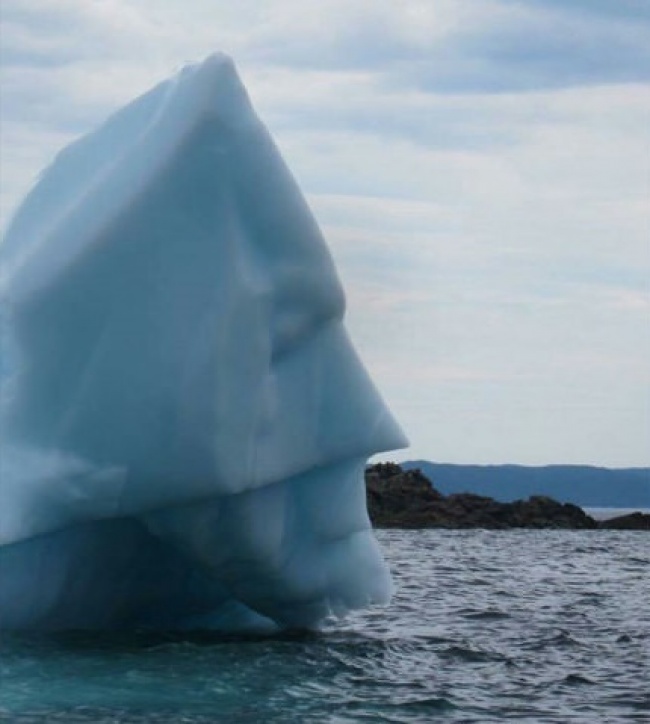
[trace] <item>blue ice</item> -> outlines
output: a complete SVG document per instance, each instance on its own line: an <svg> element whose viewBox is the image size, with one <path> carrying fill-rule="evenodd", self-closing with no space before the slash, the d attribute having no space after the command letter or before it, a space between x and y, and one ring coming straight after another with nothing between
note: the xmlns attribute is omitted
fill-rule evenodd
<svg viewBox="0 0 650 724"><path fill-rule="evenodd" d="M370 529L362 471L370 454L406 445L404 436L381 399L356 354L343 325L344 295L326 244L296 184L255 112L229 58L217 53L147 92L109 118L100 128L62 150L18 209L1 246L0 537L0 629L129 628L139 627L245 629L318 626L325 618L389 599L390 576Z"/></svg>

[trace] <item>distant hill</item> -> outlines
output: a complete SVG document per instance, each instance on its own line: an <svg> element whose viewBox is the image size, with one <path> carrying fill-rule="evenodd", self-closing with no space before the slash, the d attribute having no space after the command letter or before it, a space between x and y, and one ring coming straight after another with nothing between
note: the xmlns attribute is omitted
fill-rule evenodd
<svg viewBox="0 0 650 724"><path fill-rule="evenodd" d="M419 468L438 490L444 494L469 492L494 498L499 501L508 502L534 495L545 495L562 502L568 502L584 507L629 507L650 508L650 468L613 469L576 465L553 465L541 467L531 467L516 465L476 465L444 464L421 460L399 463L405 470Z"/></svg>

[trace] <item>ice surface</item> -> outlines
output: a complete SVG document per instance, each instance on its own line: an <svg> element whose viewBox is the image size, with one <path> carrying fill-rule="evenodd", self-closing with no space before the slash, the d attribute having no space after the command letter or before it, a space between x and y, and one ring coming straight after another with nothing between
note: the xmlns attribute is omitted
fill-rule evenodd
<svg viewBox="0 0 650 724"><path fill-rule="evenodd" d="M388 599L390 579L371 532L365 506L363 467L369 454L405 445L405 440L356 356L343 325L344 297L331 257L314 220L264 126L258 120L229 58L216 54L134 100L94 132L63 149L18 210L2 245L0 362L0 628L124 627L139 626L191 627L314 626L326 615Z"/></svg>

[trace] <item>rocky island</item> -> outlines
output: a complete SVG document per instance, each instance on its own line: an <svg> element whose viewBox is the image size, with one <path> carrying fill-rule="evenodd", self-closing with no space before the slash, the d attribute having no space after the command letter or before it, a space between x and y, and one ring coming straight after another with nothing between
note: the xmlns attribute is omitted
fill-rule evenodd
<svg viewBox="0 0 650 724"><path fill-rule="evenodd" d="M405 470L395 463L379 463L366 468L366 487L368 510L373 525L378 528L402 528L407 529L430 528L465 529L472 528L495 529L525 528L540 529L611 529L650 530L650 516L639 512L603 521L597 521L578 506L568 503L561 503L551 498L539 495L509 503L496 501L492 498L469 493L445 495L436 490L429 479L418 469Z"/></svg>

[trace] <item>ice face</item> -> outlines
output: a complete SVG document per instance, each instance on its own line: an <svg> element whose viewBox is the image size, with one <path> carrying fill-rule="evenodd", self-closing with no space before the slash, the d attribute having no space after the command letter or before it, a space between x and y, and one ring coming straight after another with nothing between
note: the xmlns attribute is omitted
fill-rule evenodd
<svg viewBox="0 0 650 724"><path fill-rule="evenodd" d="M358 359L343 327L344 297L332 260L315 222L227 58L216 54L135 100L95 131L62 151L19 209L2 245L0 455L0 627L230 626L268 624L313 626L327 615L387 599L390 579L368 526L362 470L368 455L406 444Z"/></svg>

